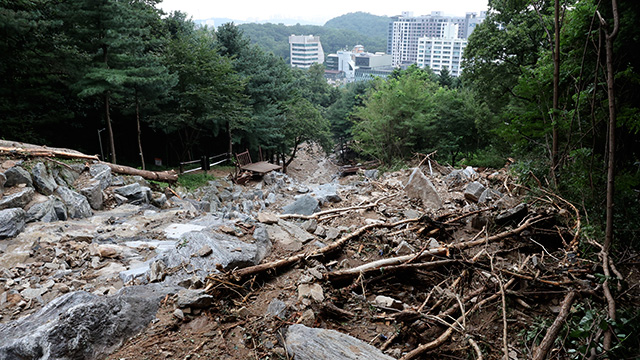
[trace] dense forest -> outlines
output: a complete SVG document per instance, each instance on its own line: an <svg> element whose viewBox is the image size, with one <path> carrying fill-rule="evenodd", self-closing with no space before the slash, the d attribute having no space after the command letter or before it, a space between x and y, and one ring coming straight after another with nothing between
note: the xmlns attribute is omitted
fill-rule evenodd
<svg viewBox="0 0 640 360"><path fill-rule="evenodd" d="M640 221L640 114L640 58L634 55L640 40L640 30L634 22L640 17L640 3L632 0L544 0L490 1L489 17L471 35L465 57L465 70L460 80L413 66L383 79L333 89L326 82L322 65L304 71L290 68L284 60L288 55L287 37L293 33L321 35L326 53L361 43L370 51L384 51L385 40L372 31L369 36L342 30L337 19L324 27L226 24L215 29L199 28L182 13L163 14L157 7L159 0L0 1L0 138L73 148L90 153L100 153L99 139L105 143L104 158L144 167L150 158L162 158L170 164L204 154L260 148L271 158L289 162L301 141L316 141L328 150L335 143L349 144L361 159L377 159L386 169L402 165L417 153L433 155L442 164L502 167L511 158L510 170L526 186L554 192L578 208L583 224L578 253L592 261L601 275L602 296L582 298L583 308L573 315L585 321L564 340L588 359L587 352L623 359L638 350L639 311L615 303L615 295L628 286L616 278L613 263L629 260L630 250L637 250Z"/></svg>
<svg viewBox="0 0 640 360"><path fill-rule="evenodd" d="M356 45L363 45L368 52L386 52L387 40L386 32L388 28L389 18L359 13L346 15L330 20L325 26L305 25L298 24L289 26L282 24L258 24L254 23L237 25L252 42L258 45L265 51L274 53L289 62L289 46L288 39L290 35L315 35L320 37L325 54L335 53L340 50L350 50ZM371 31L365 30L371 25Z"/></svg>

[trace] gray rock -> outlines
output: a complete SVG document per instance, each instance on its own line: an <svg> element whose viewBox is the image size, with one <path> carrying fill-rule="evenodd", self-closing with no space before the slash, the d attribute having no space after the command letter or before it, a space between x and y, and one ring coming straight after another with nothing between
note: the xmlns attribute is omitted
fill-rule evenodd
<svg viewBox="0 0 640 360"><path fill-rule="evenodd" d="M69 293L54 299L36 313L18 320L0 325L0 329L3 339L0 343L0 359L89 359L102 358L121 346L125 340L142 330L155 316L161 300L169 293L175 292L176 289L154 285L126 287L113 296L100 296L81 291Z"/></svg>
<svg viewBox="0 0 640 360"><path fill-rule="evenodd" d="M257 220L262 223L267 224L274 224L278 222L279 220L278 216L274 214L265 212L259 212L257 216Z"/></svg>
<svg viewBox="0 0 640 360"><path fill-rule="evenodd" d="M465 198L469 200L474 202L478 202L479 199L482 194L486 189L485 186L480 183L476 181L467 185L465 188L464 194Z"/></svg>
<svg viewBox="0 0 640 360"><path fill-rule="evenodd" d="M30 187L34 185L31 176L28 171L23 168L19 166L15 166L4 172L6 179L5 186L8 187L14 186L20 184L25 184Z"/></svg>
<svg viewBox="0 0 640 360"><path fill-rule="evenodd" d="M497 215L495 219L495 223L499 225L503 225L512 222L517 222L523 219L528 213L528 209L527 204L522 203L513 208L504 211Z"/></svg>
<svg viewBox="0 0 640 360"><path fill-rule="evenodd" d="M55 202L54 198L50 197L50 198L43 202L32 205L26 212L26 221L31 222L35 221L50 222L59 221L58 215L54 207ZM66 214L65 217L66 220Z"/></svg>
<svg viewBox="0 0 640 360"><path fill-rule="evenodd" d="M266 200L265 198L265 203L267 206L271 204L275 203L276 199L276 195L273 193L269 193L267 196Z"/></svg>
<svg viewBox="0 0 640 360"><path fill-rule="evenodd" d="M373 169L369 170L365 170L364 172L364 176L369 179L373 180L377 180L379 177L379 170L377 169Z"/></svg>
<svg viewBox="0 0 640 360"><path fill-rule="evenodd" d="M415 168L412 173L404 189L408 197L412 198L421 199L424 207L428 209L437 210L442 207L442 201L434 186L431 182L422 172L419 168Z"/></svg>
<svg viewBox="0 0 640 360"><path fill-rule="evenodd" d="M302 229L310 233L314 233L316 231L318 224L316 219L310 219L302 223Z"/></svg>
<svg viewBox="0 0 640 360"><path fill-rule="evenodd" d="M282 209L283 214L290 214L311 215L316 212L320 211L319 200L309 195L305 195L300 197L292 203L283 207Z"/></svg>
<svg viewBox="0 0 640 360"><path fill-rule="evenodd" d="M52 174L58 185L63 186L69 186L73 185L80 175L82 171L83 165L77 164L81 167L76 171L73 167L70 169L66 167L54 167L52 170Z"/></svg>
<svg viewBox="0 0 640 360"><path fill-rule="evenodd" d="M331 227L326 230L325 238L328 240L333 240L337 238L340 234L340 230L336 228Z"/></svg>
<svg viewBox="0 0 640 360"><path fill-rule="evenodd" d="M273 299L269 304L267 309L267 313L270 315L281 318L285 318L286 317L286 313L287 305L282 301L278 299Z"/></svg>
<svg viewBox="0 0 640 360"><path fill-rule="evenodd" d="M207 308L213 303L214 297L210 295L206 294L204 290L184 289L177 292L176 305L180 308Z"/></svg>
<svg viewBox="0 0 640 360"><path fill-rule="evenodd" d="M127 198L127 202L137 205L145 204L150 202L151 198L151 193L150 188L141 186L139 183L133 183L128 185L120 187L114 189L114 193L123 197ZM196 201L192 200L191 203Z"/></svg>
<svg viewBox="0 0 640 360"><path fill-rule="evenodd" d="M268 235L266 227L259 224L254 231L253 236L255 242L253 243L257 246L256 257L256 263L260 263L270 252L272 248L272 243Z"/></svg>
<svg viewBox="0 0 640 360"><path fill-rule="evenodd" d="M58 186L53 177L48 171L48 170L44 163L40 162L34 165L31 172L34 186L41 194L47 195L52 195Z"/></svg>
<svg viewBox="0 0 640 360"><path fill-rule="evenodd" d="M159 282L163 281L166 275L166 272L167 268L164 262L160 260L156 260L151 264L150 268L149 277L149 281L150 283Z"/></svg>
<svg viewBox="0 0 640 360"><path fill-rule="evenodd" d="M3 195L4 191L4 186L6 182L6 175L5 177L4 173L0 172L0 198Z"/></svg>
<svg viewBox="0 0 640 360"><path fill-rule="evenodd" d="M33 188L29 187L25 187L14 193L10 195L3 196L0 200L0 210L11 208L22 208L26 206L32 199L35 192Z"/></svg>
<svg viewBox="0 0 640 360"><path fill-rule="evenodd" d="M311 284L303 284L299 285L298 290L298 299L301 300L306 298L316 300L314 301L320 302L324 300L324 296L322 287L316 283Z"/></svg>
<svg viewBox="0 0 640 360"><path fill-rule="evenodd" d="M101 189L103 190L112 185L113 179L111 169L108 165L102 164L94 164L89 167L89 172L92 178L99 181Z"/></svg>
<svg viewBox="0 0 640 360"><path fill-rule="evenodd" d="M278 225L285 231L298 241L304 244L314 239L314 236L310 234L297 225L291 222L280 219Z"/></svg>
<svg viewBox="0 0 640 360"><path fill-rule="evenodd" d="M55 198L53 203L53 207L55 212L58 219L63 221L67 220L69 216L68 215L67 207L59 198Z"/></svg>
<svg viewBox="0 0 640 360"><path fill-rule="evenodd" d="M334 202L334 203L342 201L342 198L339 196L337 186L334 184L328 183L330 184L324 184L319 186L313 190L313 193L320 203L322 205L328 202ZM310 214L305 214L308 215Z"/></svg>
<svg viewBox="0 0 640 360"><path fill-rule="evenodd" d="M378 295L373 301L375 305L401 310L403 309L403 305L401 301L395 299L387 296L379 295Z"/></svg>
<svg viewBox="0 0 640 360"><path fill-rule="evenodd" d="M391 360L394 358L389 357L373 346L353 337L334 330L330 330L318 328L311 328L301 324L290 325L287 331L285 346L289 356L296 360L318 359L329 360Z"/></svg>
<svg viewBox="0 0 640 360"><path fill-rule="evenodd" d="M93 215L90 205L87 198L70 189L66 187L61 186L56 189L55 194L59 197L66 207L68 216L70 218L84 218L89 217ZM59 216L60 220L62 218Z"/></svg>
<svg viewBox="0 0 640 360"><path fill-rule="evenodd" d="M478 200L478 203L487 203L495 201L501 198L502 194L499 192L495 190L488 188L487 189L483 191Z"/></svg>
<svg viewBox="0 0 640 360"><path fill-rule="evenodd" d="M163 207L167 201L167 197L165 194L157 192L152 192L151 204L159 208L163 208ZM211 209L211 204L210 207Z"/></svg>
<svg viewBox="0 0 640 360"><path fill-rule="evenodd" d="M86 197L92 209L97 210L101 210L103 207L103 196L102 189L100 181L96 179L92 179L86 184L87 185L80 190L80 194Z"/></svg>
<svg viewBox="0 0 640 360"><path fill-rule="evenodd" d="M24 229L25 225L26 214L24 210L20 208L12 208L10 209L0 210L0 239L3 239L16 236L18 234Z"/></svg>

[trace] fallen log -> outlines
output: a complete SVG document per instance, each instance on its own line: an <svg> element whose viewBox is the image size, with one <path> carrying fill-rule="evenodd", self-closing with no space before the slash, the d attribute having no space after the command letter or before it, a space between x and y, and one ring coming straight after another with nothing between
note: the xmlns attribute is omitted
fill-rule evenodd
<svg viewBox="0 0 640 360"><path fill-rule="evenodd" d="M402 264L408 261L418 260L429 256L444 255L451 249L456 249L461 250L473 247L482 244L486 244L506 238L510 236L518 234L530 227L542 219L542 215L529 219L519 227L505 232L488 237L470 241L454 244L447 247L442 247L407 255L383 259L364 264L354 268L330 272L325 274L325 278L331 281L340 280L379 270L386 267Z"/></svg>
<svg viewBox="0 0 640 360"><path fill-rule="evenodd" d="M154 180L167 182L171 183L177 181L178 177L177 173L173 170L160 172L141 170L126 166L114 164L106 162L101 162L96 155L89 155L73 150L61 148L49 148L49 147L24 143L0 140L0 153L26 156L33 157L44 157L53 158L57 157L73 159L92 160L97 161L110 167L113 172L121 174L140 176L149 180Z"/></svg>
<svg viewBox="0 0 640 360"><path fill-rule="evenodd" d="M109 166L113 172L121 174L129 175L140 176L146 179L151 180L161 181L171 183L178 181L178 174L174 170L158 172L136 169L136 168L120 165L104 162L99 163Z"/></svg>
<svg viewBox="0 0 640 360"><path fill-rule="evenodd" d="M421 221L420 217L412 219L407 219L392 223L388 223L370 224L362 227L356 230L352 233L343 237L331 244L312 252L302 252L287 258L236 270L231 273L232 276L238 280L249 275L257 274L269 270L273 270L293 264L303 259L307 258L320 256L324 254L330 253L336 250L352 239L358 237L367 231L376 228L391 228L408 223Z"/></svg>

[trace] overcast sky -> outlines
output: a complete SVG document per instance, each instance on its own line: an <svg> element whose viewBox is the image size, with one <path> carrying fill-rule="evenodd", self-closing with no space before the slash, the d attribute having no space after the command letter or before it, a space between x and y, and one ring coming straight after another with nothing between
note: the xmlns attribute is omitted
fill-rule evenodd
<svg viewBox="0 0 640 360"><path fill-rule="evenodd" d="M429 14L433 11L441 11L449 15L463 15L467 12L486 11L488 0L407 0L397 2L386 0L381 1L373 0L319 0L315 2L295 0L164 0L159 6L167 12L179 10L192 16L195 20L213 18L227 18L244 21L266 21L274 19L295 19L303 23L315 23L322 24L330 19L347 13L361 11L377 15L385 15L389 16L398 15L404 11L411 11L416 16Z"/></svg>

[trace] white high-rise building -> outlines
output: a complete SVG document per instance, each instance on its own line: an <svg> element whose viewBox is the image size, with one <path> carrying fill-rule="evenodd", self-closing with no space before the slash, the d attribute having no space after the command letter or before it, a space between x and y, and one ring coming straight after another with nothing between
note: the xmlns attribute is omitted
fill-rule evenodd
<svg viewBox="0 0 640 360"><path fill-rule="evenodd" d="M427 67L431 68L435 73L439 74L441 70L445 67L449 70L451 75L456 77L460 75L462 71L461 63L464 50L467 45L467 40L458 38L455 34L458 34L457 25L449 24L444 33L445 37L421 37L418 41L417 65L422 68Z"/></svg>
<svg viewBox="0 0 640 360"><path fill-rule="evenodd" d="M391 23L389 27L389 33L387 43L387 53L392 55L393 66L399 67L417 63L418 51L418 40L424 37L435 38L439 38L452 36L450 25L456 25L456 37L466 39L471 33L477 24L481 23L486 16L486 12L476 13L467 13L465 17L459 17L445 16L441 11L434 11L429 15L413 16L413 12L404 12Z"/></svg>
<svg viewBox="0 0 640 360"><path fill-rule="evenodd" d="M290 63L292 67L307 68L316 63L320 64L324 63L324 53L319 36L307 35L292 35L289 37L290 51Z"/></svg>

